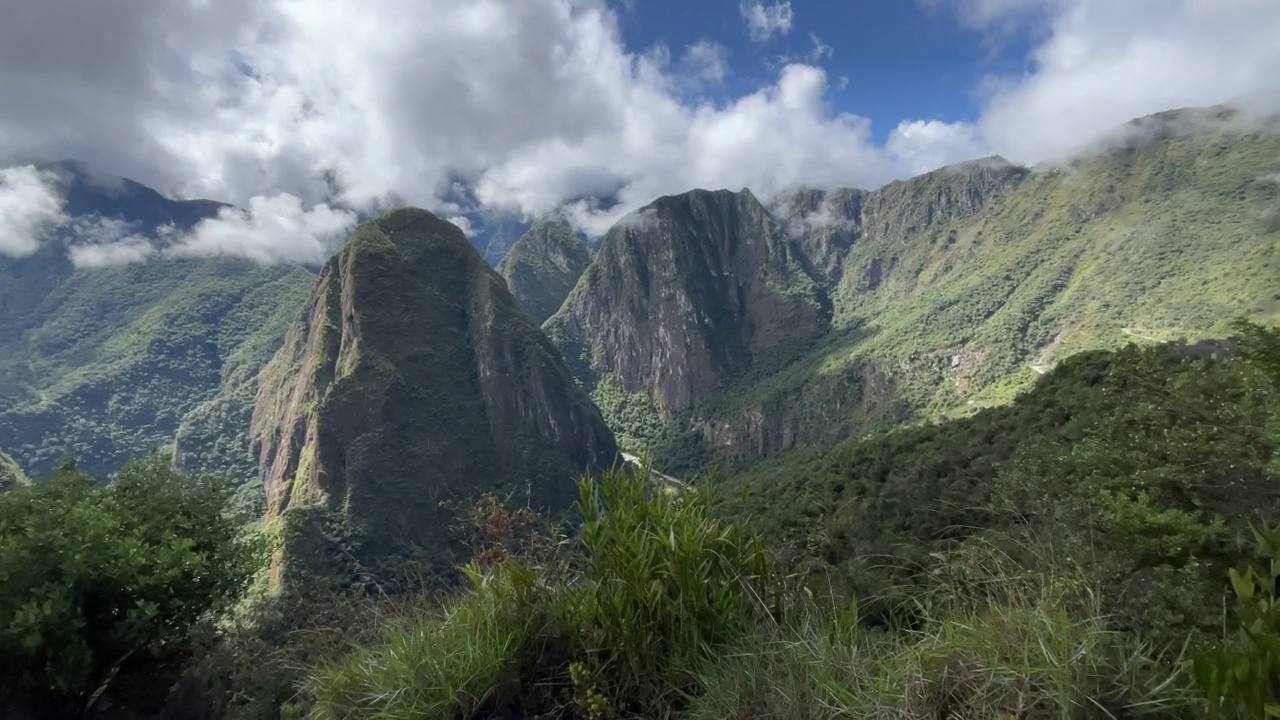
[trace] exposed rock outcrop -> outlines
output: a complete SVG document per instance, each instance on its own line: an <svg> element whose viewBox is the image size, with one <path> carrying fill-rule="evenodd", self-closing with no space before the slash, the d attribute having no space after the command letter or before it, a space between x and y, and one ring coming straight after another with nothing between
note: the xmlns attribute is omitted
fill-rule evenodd
<svg viewBox="0 0 1280 720"><path fill-rule="evenodd" d="M465 502L486 491L513 494L540 510L563 511L574 501L579 473L615 463L617 444L599 412L573 380L560 355L519 306L502 280L452 224L423 210L402 209L360 225L351 241L325 266L301 318L286 335L284 347L263 371L251 430L268 494L268 521L279 523L283 541L276 561L277 581L300 569L353 580L385 580L404 568L399 564L417 553L429 574L444 571L467 553L455 531L451 503Z"/></svg>
<svg viewBox="0 0 1280 720"><path fill-rule="evenodd" d="M557 315L547 322L547 329L587 380L600 373L616 376L625 391L650 393L664 418L707 397L712 391L755 370L764 371L785 361L825 332L831 307L819 283L809 273L801 255L786 233L748 189L740 192L698 190L662 198L621 220L606 236L597 256Z"/></svg>
<svg viewBox="0 0 1280 720"><path fill-rule="evenodd" d="M9 455L0 450L0 493L9 490L19 485L26 484L28 481L22 470L18 465Z"/></svg>

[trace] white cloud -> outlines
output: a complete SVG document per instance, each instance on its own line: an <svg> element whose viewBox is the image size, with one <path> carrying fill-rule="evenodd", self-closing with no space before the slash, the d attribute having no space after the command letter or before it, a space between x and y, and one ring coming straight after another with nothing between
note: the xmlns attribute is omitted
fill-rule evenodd
<svg viewBox="0 0 1280 720"><path fill-rule="evenodd" d="M660 223L660 217L656 210L646 207L620 216L614 225L619 228L637 231L649 231L656 230Z"/></svg>
<svg viewBox="0 0 1280 720"><path fill-rule="evenodd" d="M810 33L810 37L812 48L809 58L812 63L819 63L826 59L830 59L834 57L834 47L825 43L814 33Z"/></svg>
<svg viewBox="0 0 1280 720"><path fill-rule="evenodd" d="M987 152L997 152L1019 163L1066 157L1116 130L1130 119L1169 109L1237 102L1260 111L1280 111L1280 4L1269 0L1044 0L1022 4L1011 0L971 0L959 3L974 25L992 27L1037 9L1050 13L1045 39L1032 53L1033 69L1025 75L988 79L982 113L973 129L958 125L950 138L939 132L940 146L933 154L953 158L973 145L975 138Z"/></svg>
<svg viewBox="0 0 1280 720"><path fill-rule="evenodd" d="M916 0L930 10L948 10L966 26L1005 35L1042 23L1058 8L1062 0Z"/></svg>
<svg viewBox="0 0 1280 720"><path fill-rule="evenodd" d="M935 120L923 121L903 121L891 133L887 142L887 150L900 161L910 174L924 173L958 160L980 157L986 149L979 137L975 126L967 123L947 123Z"/></svg>
<svg viewBox="0 0 1280 720"><path fill-rule="evenodd" d="M188 233L181 235L165 251L165 255L177 257L226 255L245 258L265 264L284 262L305 263L319 263L326 259L333 250L356 226L356 213L347 210L335 209L324 203L306 208L298 197L287 194L252 198L247 210L223 208L216 217L203 219Z"/></svg>
<svg viewBox="0 0 1280 720"><path fill-rule="evenodd" d="M686 50L682 60L683 70L688 77L701 84L714 84L723 82L729 72L728 49L722 44L707 40L702 40L689 46Z"/></svg>
<svg viewBox="0 0 1280 720"><path fill-rule="evenodd" d="M874 142L866 118L833 108L828 74L813 64L830 55L819 40L806 60L788 64L762 86L727 100L704 100L690 83L722 82L730 71L724 49L707 41L679 51L675 62L662 47L639 52L625 47L615 14L603 0L253 0L196 3L188 0L119 0L110 6L77 0L16 3L0 29L0 156L21 152L46 157L78 157L177 195L224 200L249 209L208 222L179 245L185 253L237 253L267 261L322 258L351 227L351 213L411 202L453 217L479 209L541 214L576 198L610 195L619 202L606 211L575 201L565 213L591 232L662 195L694 188L750 188L763 198L788 187L872 186L938 165L995 153L1025 163L1068 153L1136 116L1181 106L1209 105L1245 95L1280 106L1280 1L1263 0L947 0L965 24L994 34L1034 25L1038 36L1029 72L983 82L980 116L964 123L905 117L882 146ZM769 38L792 31L792 5L751 0L739 6L745 21ZM11 231L1 239L11 253L30 244Z"/></svg>
<svg viewBox="0 0 1280 720"><path fill-rule="evenodd" d="M471 220L465 216L460 215L456 216L448 217L448 221L458 227L468 238L475 234L475 229Z"/></svg>
<svg viewBox="0 0 1280 720"><path fill-rule="evenodd" d="M39 247L43 235L66 221L63 211L63 199L57 186L57 176L41 171L34 166L16 166L0 169L0 254L12 257L23 257L34 253Z"/></svg>
<svg viewBox="0 0 1280 720"><path fill-rule="evenodd" d="M102 217L96 216L78 216L67 220L65 224L68 234L80 242L101 245L113 243L131 235L138 227L122 219L113 217Z"/></svg>
<svg viewBox="0 0 1280 720"><path fill-rule="evenodd" d="M65 221L63 228L70 243L66 248L68 257L76 268L93 268L117 266L142 261L155 254L157 250L150 240L138 232L142 228L118 218L93 215L72 217ZM110 176L100 174L95 180L100 183L98 189L110 192L117 184L110 181Z"/></svg>
<svg viewBox="0 0 1280 720"><path fill-rule="evenodd" d="M786 35L793 29L794 13L789 0L767 4L762 0L740 0L740 11L750 37L755 42L765 42L775 34Z"/></svg>
<svg viewBox="0 0 1280 720"><path fill-rule="evenodd" d="M156 247L145 237L137 235L129 235L105 244L87 243L79 243L68 246L68 257L76 268L98 268L118 266L144 261L157 253Z"/></svg>

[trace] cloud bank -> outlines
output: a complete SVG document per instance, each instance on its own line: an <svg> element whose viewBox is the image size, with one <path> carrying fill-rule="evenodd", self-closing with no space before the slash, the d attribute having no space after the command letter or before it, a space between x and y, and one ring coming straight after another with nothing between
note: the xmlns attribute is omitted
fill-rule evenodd
<svg viewBox="0 0 1280 720"><path fill-rule="evenodd" d="M656 196L694 188L749 187L763 197L790 187L872 186L964 159L999 154L1021 164L1060 157L1085 146L1132 118L1171 108L1242 101L1259 108L1280 109L1280 3L1268 0L921 0L951 21L979 29L996 43L1016 32L1037 38L1027 73L985 78L977 87L983 111L968 123L904 117L884 143L875 143L867 118L835 109L831 79L813 57L784 64L764 85L726 100L709 101L696 90L724 81L732 71L726 50L707 41L683 48L629 48L623 42L617 15L603 0L334 0L321 4L297 0L119 0L110 4L45 0L15 4L0 27L0 89L8 109L0 118L0 156L78 157L176 195L223 200L247 209L215 219L176 245L186 254L229 252L266 262L311 258L350 227L354 214L409 202L452 217L480 209L537 215L569 203L565 214L593 235ZM58 214L26 171L9 172L0 196L29 209L0 214L0 253L31 253L31 237ZM790 4L745 0L738 8L749 36L762 41L792 32L796 14ZM606 195L618 201L606 210L575 198Z"/></svg>

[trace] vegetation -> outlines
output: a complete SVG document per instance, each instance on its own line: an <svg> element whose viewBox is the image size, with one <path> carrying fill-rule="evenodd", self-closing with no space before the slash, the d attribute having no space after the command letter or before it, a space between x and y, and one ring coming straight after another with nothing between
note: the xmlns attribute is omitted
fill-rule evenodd
<svg viewBox="0 0 1280 720"><path fill-rule="evenodd" d="M1039 374L1077 352L1179 339L1193 341L1230 332L1221 320L1241 316L1266 324L1280 319L1280 299L1273 279L1280 275L1280 225L1275 222L1280 185L1269 179L1280 156L1280 135L1207 121L1196 133L1148 132L1140 140L1062 166L1019 169L987 162L947 168L851 198L848 190L779 205L772 211L795 238L788 252L806 262L832 306L832 321L816 342L787 344L787 355L729 379L678 420L684 428L699 428L715 448L714 463L743 470L761 459L811 445L821 453L842 442L905 421L962 416L989 405L1005 403L1034 384ZM589 271L585 274L602 288L625 287L628 282ZM654 447L655 463L669 470L682 460ZM631 321L620 315L601 325L603 334ZM692 297L694 310L711 312L699 297ZM1151 122L1178 125L1177 114ZM608 241L597 258L612 257ZM651 370L627 370L638 377Z"/></svg>
<svg viewBox="0 0 1280 720"><path fill-rule="evenodd" d="M570 226L559 222L543 221L537 223L506 252L497 268L521 306L540 324L556 312L576 283L591 260L591 251Z"/></svg>
<svg viewBox="0 0 1280 720"><path fill-rule="evenodd" d="M46 475L67 454L84 458L84 469L95 475L109 475L153 447L170 448L177 441L185 469L194 472L216 472L242 484L257 474L244 437L259 369L279 345L286 324L292 320L315 277L301 268L263 267L244 261L216 259L165 260L75 272L63 257L42 254L20 261L32 267L10 267L19 263L0 258L0 305L26 309L0 321L0 443L34 476Z"/></svg>
<svg viewBox="0 0 1280 720"><path fill-rule="evenodd" d="M1117 627L1139 630L1150 640L1176 645L1193 625L1206 637L1221 625L1220 571L1232 562L1249 519L1273 515L1278 509L1271 464L1277 436L1267 429L1278 399L1258 366L1233 355L1210 359L1205 353L1226 353L1225 346L1167 346L1081 354L1068 359L1011 404L950 422L900 430L845 445L828 455L798 467L770 463L740 478L756 489L734 512L750 511L758 529L785 546L784 561L796 570L830 576L865 598L866 610L885 624L908 619L914 587L927 581L933 553L973 538L1001 537L1004 541L1074 565L1100 591L1100 600ZM1161 635L1160 628L1173 628L1175 637Z"/></svg>
<svg viewBox="0 0 1280 720"><path fill-rule="evenodd" d="M102 487L90 476L69 463L38 484L22 486L0 496L0 667L0 699L59 717L72 717L92 707L138 700L129 694L174 663L188 649L195 624L227 610L241 597L262 561L261 546L242 534L243 518L225 514L230 498L227 487L211 480L188 480L173 472L164 458L154 455L124 467L110 486Z"/></svg>
<svg viewBox="0 0 1280 720"><path fill-rule="evenodd" d="M773 571L759 539L713 517L704 488L679 495L662 492L632 474L614 473L582 491L583 528L570 558L556 561L533 555L470 568L471 584L430 615L393 621L381 641L320 666L311 685L314 718L497 717L505 714L595 718L918 717L1108 717L1126 713L1151 717L1185 717L1197 704L1183 665L1162 661L1137 637L1111 630L1100 608L1081 604L1082 589L1047 571L1013 575L981 553L938 563L946 569L986 561L987 583L1001 589L998 594L976 592L952 573L921 601L926 616L915 630L884 633L859 625L856 606L817 599Z"/></svg>

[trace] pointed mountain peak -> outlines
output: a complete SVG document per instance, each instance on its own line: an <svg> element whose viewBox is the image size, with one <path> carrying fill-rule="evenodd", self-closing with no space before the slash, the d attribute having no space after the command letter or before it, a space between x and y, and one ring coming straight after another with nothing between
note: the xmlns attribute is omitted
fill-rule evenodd
<svg viewBox="0 0 1280 720"><path fill-rule="evenodd" d="M573 229L563 222L544 220L536 223L509 251L497 268L515 297L536 322L541 324L557 311L591 261L591 251Z"/></svg>
<svg viewBox="0 0 1280 720"><path fill-rule="evenodd" d="M286 539L278 567L278 580L296 571L340 577L351 583L373 567L396 575L398 558L420 551L432 571L446 572L466 550L452 530L451 503L464 503L487 491L518 492L536 507L559 513L572 505L579 473L613 464L618 448L599 412L573 380L560 355L508 291L504 280L488 265L455 225L424 210L400 209L359 225L352 240L326 265L301 316L286 336L284 346L263 371L251 429L268 493L268 521L282 524Z"/></svg>

